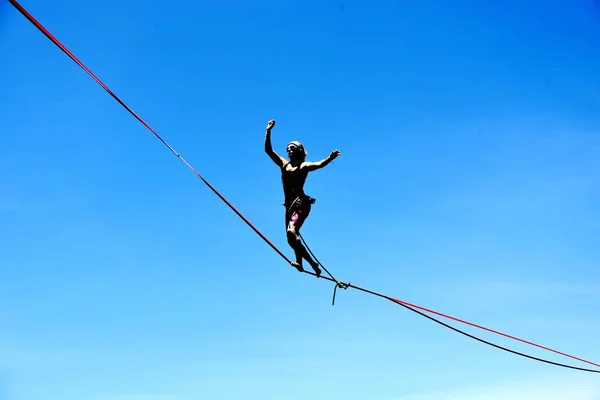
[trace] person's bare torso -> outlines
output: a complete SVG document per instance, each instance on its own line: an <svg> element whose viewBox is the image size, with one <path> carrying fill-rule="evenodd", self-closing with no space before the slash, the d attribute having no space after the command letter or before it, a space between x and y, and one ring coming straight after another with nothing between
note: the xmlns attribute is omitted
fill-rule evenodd
<svg viewBox="0 0 600 400"><path fill-rule="evenodd" d="M293 167L288 161L281 169L282 171L282 181L285 199L285 203L288 204L294 201L298 197L305 197L304 186L308 173L306 170L301 168L302 164Z"/></svg>

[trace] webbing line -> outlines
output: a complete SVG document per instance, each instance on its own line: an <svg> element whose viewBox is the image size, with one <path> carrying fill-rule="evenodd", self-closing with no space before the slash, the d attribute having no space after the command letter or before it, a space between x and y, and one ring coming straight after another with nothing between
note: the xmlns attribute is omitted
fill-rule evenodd
<svg viewBox="0 0 600 400"><path fill-rule="evenodd" d="M553 365L587 372L600 373L600 370L587 369L551 361L532 356L497 345L460 330L436 319L416 309L418 309L497 334L558 354L589 364L600 367L600 365L592 362L527 341L456 318L375 292L355 285L341 282L329 277L321 277L345 288L351 288L389 300L450 329L476 340L502 350L528 358ZM222 195L200 174L186 161L149 125L130 108L97 77L25 9L15 0L8 0L16 9L50 40L83 69L123 107L147 128L198 177L225 203L268 244L283 258L291 265L291 261L248 220ZM308 271L303 272L307 274L316 276L316 274Z"/></svg>

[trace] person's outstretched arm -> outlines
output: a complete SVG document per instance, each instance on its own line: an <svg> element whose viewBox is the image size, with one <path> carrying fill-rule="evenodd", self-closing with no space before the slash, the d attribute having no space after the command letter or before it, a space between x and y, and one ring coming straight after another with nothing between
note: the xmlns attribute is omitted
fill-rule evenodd
<svg viewBox="0 0 600 400"><path fill-rule="evenodd" d="M326 166L341 154L339 150L335 150L328 156L322 160L317 162L304 162L302 168L308 170L308 171L312 171L320 169Z"/></svg>
<svg viewBox="0 0 600 400"><path fill-rule="evenodd" d="M275 120L270 120L267 125L265 139L265 151L273 161L276 164L280 167L282 167L286 161L285 159L280 156L273 150L271 142L271 130L275 125Z"/></svg>

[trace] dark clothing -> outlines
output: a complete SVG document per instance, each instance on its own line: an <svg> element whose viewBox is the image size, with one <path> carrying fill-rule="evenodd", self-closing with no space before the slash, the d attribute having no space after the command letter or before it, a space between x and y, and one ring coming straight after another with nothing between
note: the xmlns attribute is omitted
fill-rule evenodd
<svg viewBox="0 0 600 400"><path fill-rule="evenodd" d="M289 204L283 203L286 209L285 216L285 223L286 227L289 227L290 222L294 222L297 230L299 230L311 212L312 206L316 200L308 196L304 196L302 197L298 197Z"/></svg>

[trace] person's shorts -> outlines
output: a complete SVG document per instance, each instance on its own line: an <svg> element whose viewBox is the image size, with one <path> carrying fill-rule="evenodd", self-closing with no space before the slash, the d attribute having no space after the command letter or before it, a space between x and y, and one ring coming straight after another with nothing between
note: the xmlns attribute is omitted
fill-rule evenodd
<svg viewBox="0 0 600 400"><path fill-rule="evenodd" d="M304 199L298 198L292 202L286 210L286 227L290 221L295 223L297 226L302 224L306 219L309 215L311 211L312 205L315 201L314 199L308 197Z"/></svg>

